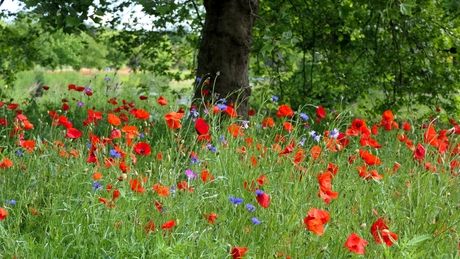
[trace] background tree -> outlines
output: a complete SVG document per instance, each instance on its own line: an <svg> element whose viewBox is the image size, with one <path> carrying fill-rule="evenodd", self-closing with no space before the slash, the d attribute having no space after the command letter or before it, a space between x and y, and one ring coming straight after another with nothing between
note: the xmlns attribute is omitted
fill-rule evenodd
<svg viewBox="0 0 460 259"><path fill-rule="evenodd" d="M219 94L219 98L228 98L230 102L236 102L242 115L247 109L247 100L252 91L248 80L249 76L264 84L255 93L279 95L281 101L297 108L307 103L332 107L339 105L347 106L359 100L368 99L374 106L376 114L385 109L397 109L414 104L439 105L453 111L457 106L457 99L459 72L457 68L456 46L459 42L459 1L438 1L420 0L388 1L366 0L351 1L287 0L264 1L246 0L216 1L171 0L101 1L96 4L91 1L23 0L38 20L45 31L61 30L66 33L85 31L91 37L103 35L105 28L93 25L102 22L104 14L110 13L115 17L104 24L118 32L111 36L126 61L131 56L134 65L144 70L163 71L176 63L173 52L178 48L172 41L183 38L190 42L190 48L198 48L196 76L217 84L203 84L204 89ZM142 11L152 19L152 29L147 30L138 26L139 21L133 16L132 22L125 23L123 29L114 25L122 23L122 17L115 15L135 4L143 6ZM195 89L194 98L202 99L202 90L201 85ZM174 63L163 63L171 58ZM211 99L216 96L208 96L204 99ZM90 18L95 24L87 23Z"/></svg>

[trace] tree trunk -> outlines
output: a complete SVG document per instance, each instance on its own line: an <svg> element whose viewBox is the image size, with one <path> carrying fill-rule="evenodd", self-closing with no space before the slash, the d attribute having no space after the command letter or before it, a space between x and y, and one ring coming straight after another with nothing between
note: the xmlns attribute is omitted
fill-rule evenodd
<svg viewBox="0 0 460 259"><path fill-rule="evenodd" d="M246 117L248 109L248 99L251 94L251 90L249 84L249 68L250 50L252 42L252 31L258 10L259 6L259 0L204 0L204 4L206 11L205 23L202 33L202 39L198 56L198 67L197 76L204 80L209 79L210 83L196 89L194 97L195 100L202 98L202 90L206 90L210 93L218 94L218 98L225 98L230 103L234 103L239 115ZM207 102L211 100L210 96L203 96Z"/></svg>

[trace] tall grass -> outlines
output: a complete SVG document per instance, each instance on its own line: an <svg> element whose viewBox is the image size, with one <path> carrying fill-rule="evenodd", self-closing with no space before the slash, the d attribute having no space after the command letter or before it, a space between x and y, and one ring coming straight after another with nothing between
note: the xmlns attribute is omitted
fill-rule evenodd
<svg viewBox="0 0 460 259"><path fill-rule="evenodd" d="M346 136L350 144L345 146L338 143L331 146L326 136L336 129L345 134L356 118L346 109L336 116L328 111L325 119L316 120L316 107L309 105L287 117L275 117L274 127L263 127L261 123L267 116L259 111L246 123L223 112L204 112L195 117L186 108L179 129L170 129L164 118L165 114L180 108L173 100L164 106L159 105L153 95L143 102L131 92L106 91L105 75L91 79L93 95L67 90L67 84L86 85L89 81L60 81L55 73L55 84L49 83L50 88L41 99L28 100L17 87L14 100L35 128L25 131L14 110L8 110L9 100L0 108L0 117L8 120L8 126L0 126L2 136L0 159L10 158L13 162L13 167L0 168L0 204L9 214L0 224L0 255L6 258L229 258L233 247L248 247L245 258L354 258L359 256L343 247L348 237L353 232L370 243L365 248L365 258L458 258L460 198L456 147L459 139L457 133L446 137L449 143L446 152L442 153L423 138L430 121L413 122L411 130L377 128L378 134L369 136L381 144L381 149L361 145L362 134ZM327 171L330 162L339 168L332 180L332 190L339 196L328 204L318 196L319 188L318 175ZM330 220L326 223L323 235L314 234L303 221L311 207L330 212ZM366 164L359 154L359 150L366 150L379 157L383 164L366 166L382 175L382 180L366 180L359 176L357 168ZM371 225L380 218L384 218L389 230L399 236L392 246L378 244L370 232ZM65 137L68 130L49 115L49 110L65 116L83 135L75 139ZM428 152L423 160L414 160L414 151L397 138L403 133L416 145L421 144ZM126 154L126 158L113 158L114 164L124 161L131 170L124 174L119 166L104 166L116 146ZM129 145L125 133L119 138L111 138L112 131L127 125L136 127L139 132ZM209 126L210 141L197 140L196 117L202 118ZM271 196L268 208L261 207L256 200L256 188ZM124 113L129 120L116 127L108 122L108 113L119 115ZM140 142L148 143L151 148L150 154L145 156L136 153L134 146ZM88 109L101 113L102 119L88 123ZM148 111L150 115L147 120L136 118L134 108ZM152 187L156 184L169 188L169 196L162 196ZM92 143L100 165L88 162ZM20 140L33 140L37 145L28 152ZM227 127L235 123L242 131L235 135ZM317 159L311 153L316 145L322 149ZM273 108L273 115L281 104L266 99ZM162 224L175 220L175 227L162 229ZM293 124L295 130L287 131L283 126L286 121ZM214 179L201 180L203 171L209 172ZM206 219L212 212L217 215L214 225ZM63 110L62 99L68 99L69 111ZM368 129L382 122L367 120ZM230 197L243 199L242 204L231 203ZM197 174L196 178L186 176L187 169ZM305 121L298 116L302 112L311 117ZM434 120L435 130L439 133L443 128ZM116 189L122 195L111 202ZM245 207L251 203L256 209L251 212ZM312 130L321 137L316 141L312 136ZM95 172L101 173L102 178L95 181ZM110 84L120 79L108 76ZM137 187L144 187L145 192L136 192ZM402 167L393 173L395 163ZM254 224L251 218L257 218L261 224ZM139 181L140 186L133 185L133 180ZM90 138L90 134L96 135L100 139ZM14 134L15 123L19 122ZM265 177L266 181L256 181Z"/></svg>

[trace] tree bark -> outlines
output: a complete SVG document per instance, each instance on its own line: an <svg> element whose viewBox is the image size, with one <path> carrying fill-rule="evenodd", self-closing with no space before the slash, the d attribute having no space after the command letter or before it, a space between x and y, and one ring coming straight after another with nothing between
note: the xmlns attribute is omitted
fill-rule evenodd
<svg viewBox="0 0 460 259"><path fill-rule="evenodd" d="M252 32L259 6L260 0L204 0L204 4L206 11L205 22L202 34L202 39L198 56L198 67L197 76L204 80L209 79L210 84L197 88L194 95L194 100L201 100L203 97L207 102L213 99L209 96L202 96L202 89L218 95L217 99L222 98L226 99L230 103L234 103L239 115L247 116L248 106L248 101L251 91L249 84L249 68L250 50L252 42Z"/></svg>

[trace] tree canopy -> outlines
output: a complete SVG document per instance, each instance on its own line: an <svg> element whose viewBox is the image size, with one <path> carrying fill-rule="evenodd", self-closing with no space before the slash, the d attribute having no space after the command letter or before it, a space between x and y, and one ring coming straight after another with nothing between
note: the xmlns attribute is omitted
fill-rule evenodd
<svg viewBox="0 0 460 259"><path fill-rule="evenodd" d="M82 33L89 44L103 50L100 54L106 57L112 56L110 66L119 67L129 62L153 71L163 71L181 58L171 53L182 50L172 42L187 44L187 59L180 62L198 71L197 77L215 78L215 73L226 67L221 62L211 67L204 66L212 61L212 55L221 49L223 54L240 47L251 58L246 72L230 65L213 88L225 94L244 89L253 89L253 95L268 94L276 95L284 102L296 107L309 103L333 107L339 104L346 106L359 100L379 95L383 98L369 99L375 106L376 113L389 108L396 110L415 104L442 106L447 110L456 110L459 77L457 55L460 0L426 1L422 0L394 1L360 0L356 1L282 0L271 1L237 0L227 1L225 5L220 1L165 0L145 1L90 1L22 0L28 11L17 14L19 22L12 25L1 23L0 55L3 61L0 65L0 74L7 79L16 71L30 69L31 61L41 65L58 67L55 56L49 56L37 50L40 40L40 30L53 34L44 44L69 65L77 60L68 50L72 40L67 34ZM139 17L133 15L132 22L123 24L123 18L116 15L136 4L142 6L142 11L152 18L152 30L136 27ZM97 55L90 55L94 60L79 61L82 66L97 66ZM226 64L245 60L245 54L235 54ZM251 81L234 82L242 74ZM195 62L198 51L207 57ZM138 62L140 58L144 60L161 60L161 62ZM202 89L196 89L195 97L200 98ZM211 39L210 43L203 45L206 39ZM112 19L105 19L111 13ZM250 90L244 97L251 95ZM228 38L228 42L219 41ZM97 42L91 43L93 37Z"/></svg>

